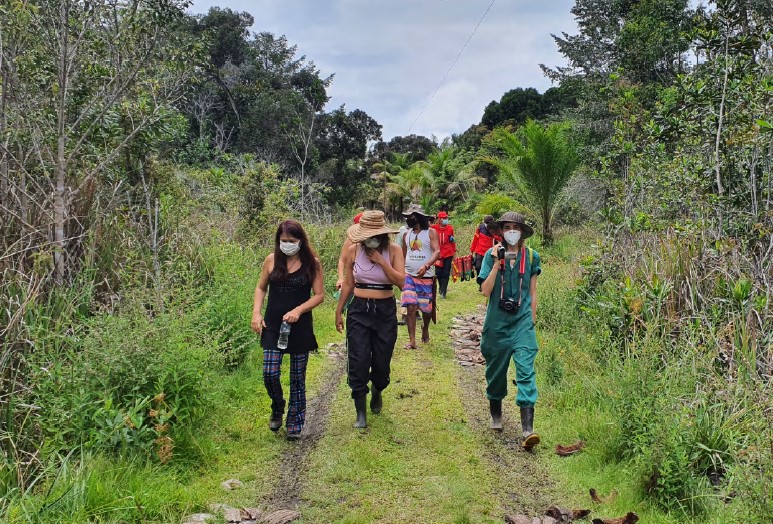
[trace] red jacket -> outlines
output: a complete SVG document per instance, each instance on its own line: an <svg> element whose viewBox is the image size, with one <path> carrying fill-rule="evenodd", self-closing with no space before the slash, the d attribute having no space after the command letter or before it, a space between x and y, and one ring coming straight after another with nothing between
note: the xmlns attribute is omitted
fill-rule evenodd
<svg viewBox="0 0 773 524"><path fill-rule="evenodd" d="M487 250L493 247L494 241L501 242L501 238L493 235L489 232L485 225L481 224L476 231L469 252L481 255L482 256L486 254Z"/></svg>
<svg viewBox="0 0 773 524"><path fill-rule="evenodd" d="M438 236L440 247L440 259L444 259L449 257L453 257L457 250L454 235L454 231L453 226L449 225L444 226L439 224L434 224L429 227L436 230Z"/></svg>

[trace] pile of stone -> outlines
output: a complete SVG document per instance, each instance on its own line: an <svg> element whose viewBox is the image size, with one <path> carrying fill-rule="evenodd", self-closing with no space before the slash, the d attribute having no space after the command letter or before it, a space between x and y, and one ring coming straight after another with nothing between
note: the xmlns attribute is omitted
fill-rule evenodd
<svg viewBox="0 0 773 524"><path fill-rule="evenodd" d="M233 508L223 504L214 504L209 507L211 513L200 513L192 515L183 520L183 524L204 524L208 523L213 524L224 521L230 524L288 524L300 519L300 513L294 510L278 510L271 512L264 512L256 508Z"/></svg>
<svg viewBox="0 0 773 524"><path fill-rule="evenodd" d="M342 359L347 357L347 351L346 347L344 343L328 343L325 347L325 352L329 358L338 359Z"/></svg>
<svg viewBox="0 0 773 524"><path fill-rule="evenodd" d="M480 349L480 340L483 327L483 323L485 315L481 312L478 312L452 318L451 336L452 343L457 361L463 366L467 367L485 364L485 360L482 355Z"/></svg>

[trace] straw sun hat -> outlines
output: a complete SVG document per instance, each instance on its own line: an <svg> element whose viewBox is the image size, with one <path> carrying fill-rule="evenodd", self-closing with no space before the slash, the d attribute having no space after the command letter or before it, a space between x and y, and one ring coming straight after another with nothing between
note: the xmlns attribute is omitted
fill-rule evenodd
<svg viewBox="0 0 773 524"><path fill-rule="evenodd" d="M367 210L363 212L358 224L351 226L347 231L347 235L351 242L356 243L362 242L368 238L384 234L395 234L399 231L386 227L385 218L383 211Z"/></svg>

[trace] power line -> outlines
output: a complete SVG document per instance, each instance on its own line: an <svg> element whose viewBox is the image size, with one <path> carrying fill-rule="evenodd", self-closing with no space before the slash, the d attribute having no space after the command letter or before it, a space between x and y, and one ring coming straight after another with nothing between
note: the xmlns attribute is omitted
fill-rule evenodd
<svg viewBox="0 0 773 524"><path fill-rule="evenodd" d="M475 27L465 43L442 78L422 109L410 126L407 134L410 134L415 124L424 113L454 67L486 17L496 0L492 0L486 9Z"/></svg>

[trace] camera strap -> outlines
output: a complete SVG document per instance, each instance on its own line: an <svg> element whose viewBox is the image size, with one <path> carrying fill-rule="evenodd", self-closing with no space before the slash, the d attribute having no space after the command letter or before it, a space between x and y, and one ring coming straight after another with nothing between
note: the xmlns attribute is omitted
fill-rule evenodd
<svg viewBox="0 0 773 524"><path fill-rule="evenodd" d="M522 285L524 274L525 274L526 248L522 246L521 252L521 256L519 266L518 303L520 306L522 295ZM503 258L500 262L501 288L500 291L500 300L504 299L504 295L505 279L504 275L505 269L505 261Z"/></svg>

